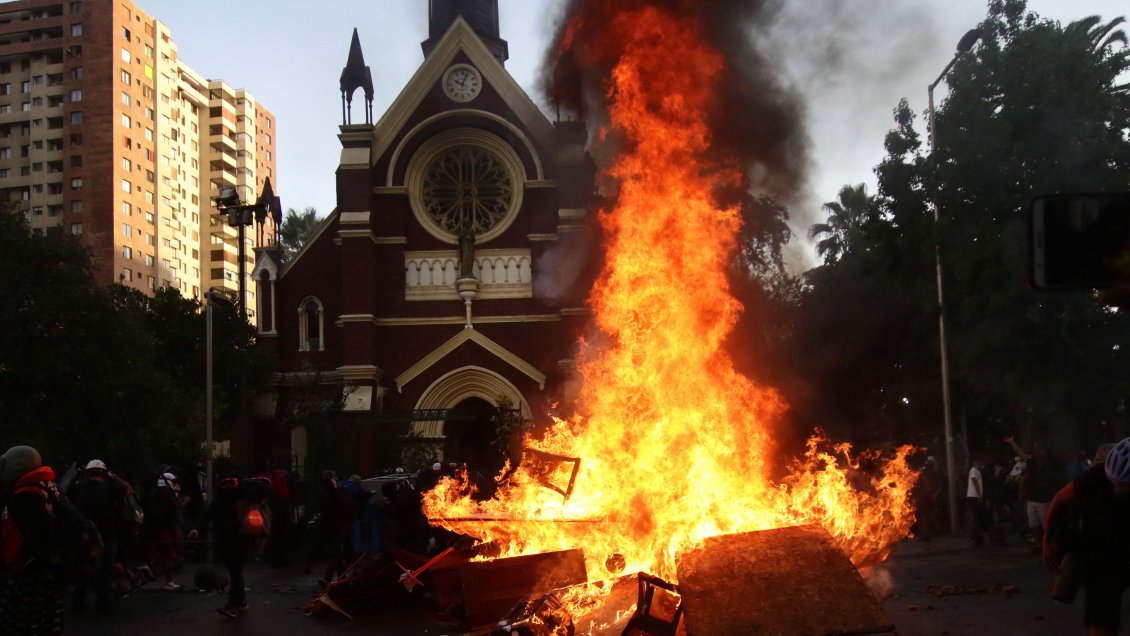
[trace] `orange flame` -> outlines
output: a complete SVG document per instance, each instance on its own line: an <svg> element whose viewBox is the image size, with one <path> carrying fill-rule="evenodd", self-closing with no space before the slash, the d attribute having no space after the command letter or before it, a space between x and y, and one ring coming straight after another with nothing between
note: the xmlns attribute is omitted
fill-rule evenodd
<svg viewBox="0 0 1130 636"><path fill-rule="evenodd" d="M627 572L648 571L674 582L678 556L710 536L804 523L822 523L859 567L883 559L892 543L906 536L914 516L909 493L917 474L907 466L908 446L884 462L872 453L865 456L877 468L864 473L846 445L832 446L817 436L780 484L771 481L772 427L786 407L779 395L738 373L723 346L741 311L726 282L726 265L735 248L740 222L738 210L718 207L711 193L739 183L742 176L735 160L709 155L711 136L705 117L728 75L724 58L706 43L699 19L642 5L569 25L565 46L574 46L582 30L597 25L599 31L578 55L582 65L612 64L607 84L610 124L601 137L618 141L623 151L604 172L618 184L617 205L599 216L607 236L607 263L589 298L597 325L611 343L580 362L584 383L577 401L583 414L557 423L542 440L526 439L527 446L551 453L582 458L575 486L569 499L540 485L548 477L521 467L492 500L479 503L467 497L464 485L448 479L425 496L425 511L433 523L500 545L507 556L582 547L592 580ZM570 466L561 464L549 478L566 484Z"/></svg>

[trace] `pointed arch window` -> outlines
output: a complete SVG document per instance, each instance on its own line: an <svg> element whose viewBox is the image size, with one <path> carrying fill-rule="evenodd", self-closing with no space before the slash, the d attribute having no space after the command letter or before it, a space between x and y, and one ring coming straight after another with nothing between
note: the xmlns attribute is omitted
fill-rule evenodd
<svg viewBox="0 0 1130 636"><path fill-rule="evenodd" d="M324 351L324 311L321 302L315 297L311 296L303 300L299 307L299 351Z"/></svg>

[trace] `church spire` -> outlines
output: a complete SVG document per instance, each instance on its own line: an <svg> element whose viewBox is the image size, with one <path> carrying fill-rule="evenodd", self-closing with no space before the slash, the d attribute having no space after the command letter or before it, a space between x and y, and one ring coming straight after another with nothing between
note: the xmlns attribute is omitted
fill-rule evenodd
<svg viewBox="0 0 1130 636"><path fill-rule="evenodd" d="M351 125L351 106L352 96L357 88L363 88L366 100L365 119L365 124L372 124L372 114L373 86L369 67L365 65L357 29L354 28L346 66L344 67L340 77L340 87L342 95L343 125Z"/></svg>
<svg viewBox="0 0 1130 636"><path fill-rule="evenodd" d="M429 38L422 43L424 55L428 56L457 18L461 16L475 32L500 63L504 63L508 58L508 43L499 36L499 16L497 0L429 0Z"/></svg>

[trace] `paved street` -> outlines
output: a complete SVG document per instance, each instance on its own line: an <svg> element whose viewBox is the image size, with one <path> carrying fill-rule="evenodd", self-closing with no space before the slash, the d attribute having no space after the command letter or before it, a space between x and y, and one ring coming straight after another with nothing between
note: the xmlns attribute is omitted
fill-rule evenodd
<svg viewBox="0 0 1130 636"><path fill-rule="evenodd" d="M1047 598L1053 577L1027 545L1013 537L1009 545L973 548L964 537L941 537L929 542L909 540L896 547L885 569L890 578L890 595L882 605L902 636L965 635L991 634L999 636L1083 634L1081 598L1074 606L1063 606ZM252 635L359 633L393 636L435 636L458 633L432 615L413 613L371 613L358 615L354 621L336 617L314 619L303 615L299 608L312 596L318 575L304 575L298 567L278 570L252 565L248 573L250 611L238 620L227 619L216 612L224 598L213 593L142 591L120 602L114 615L105 618L91 612L67 617L67 633L78 636L106 634L159 634L166 635L229 634ZM193 568L187 568L177 579L187 586L191 583Z"/></svg>

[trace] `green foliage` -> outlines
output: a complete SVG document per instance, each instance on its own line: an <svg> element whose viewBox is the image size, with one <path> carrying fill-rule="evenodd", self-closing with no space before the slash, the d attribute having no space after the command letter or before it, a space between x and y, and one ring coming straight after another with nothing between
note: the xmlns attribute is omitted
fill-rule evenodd
<svg viewBox="0 0 1130 636"><path fill-rule="evenodd" d="M846 187L835 204L826 205L830 220L813 228L826 262L806 277L812 288L801 303L794 350L812 383L804 404L814 419L829 418L863 436L913 438L924 443L940 442L941 406L934 244L938 244L942 258L954 413L967 413L973 446L983 446L1011 429L1039 434L1079 446L1109 439L1111 423L1125 417L1128 320L1126 314L1101 306L1092 294L1035 293L1027 284L1026 202L1037 193L1125 189L1130 167L1130 89L1117 78L1130 70L1130 53L1118 19L1104 24L1097 16L1063 26L1027 12L1023 0L993 0L982 28L983 39L968 53L962 55L946 78L951 92L937 110L935 148L925 155L913 113L904 99L895 110L895 127L884 140L888 155L878 167L879 197L871 203Z"/></svg>
<svg viewBox="0 0 1130 636"><path fill-rule="evenodd" d="M61 465L99 457L121 471L141 474L159 463L192 464L197 461L204 435L204 316L198 301L183 298L173 289L159 289L152 298L122 285L100 286L93 279L88 252L75 237L52 231L43 236L32 236L15 209L0 210L0 279L10 295L0 309L0 437L0 446L26 442L38 447L51 464ZM247 354L252 383L262 383L271 371L269 358L253 346L253 332L233 311L218 308L215 318L215 358L217 434L218 439L235 412L238 359Z"/></svg>
<svg viewBox="0 0 1130 636"><path fill-rule="evenodd" d="M279 230L279 242L283 249L283 260L288 261L294 257L311 237L321 221L317 216L317 210L312 207L306 207L300 214L292 208L288 209Z"/></svg>

